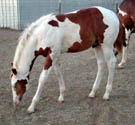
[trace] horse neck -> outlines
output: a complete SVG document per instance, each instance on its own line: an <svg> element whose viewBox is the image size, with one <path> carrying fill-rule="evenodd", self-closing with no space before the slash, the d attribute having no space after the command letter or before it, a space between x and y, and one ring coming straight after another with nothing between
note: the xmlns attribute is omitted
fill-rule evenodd
<svg viewBox="0 0 135 125"><path fill-rule="evenodd" d="M36 58L35 53L36 48L37 50L36 41L28 41L26 46L24 48L23 52L21 54L20 60L18 62L18 66L17 70L23 75L29 75L29 74L31 70L33 65Z"/></svg>

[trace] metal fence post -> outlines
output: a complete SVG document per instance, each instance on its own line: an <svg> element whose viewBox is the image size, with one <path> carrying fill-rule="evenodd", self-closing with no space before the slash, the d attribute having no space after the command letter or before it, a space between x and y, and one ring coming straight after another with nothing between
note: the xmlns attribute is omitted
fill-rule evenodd
<svg viewBox="0 0 135 125"><path fill-rule="evenodd" d="M61 14L61 0L59 0L59 14Z"/></svg>
<svg viewBox="0 0 135 125"><path fill-rule="evenodd" d="M117 8L115 8L117 12L118 6L118 0L115 1L116 7Z"/></svg>
<svg viewBox="0 0 135 125"><path fill-rule="evenodd" d="M18 22L18 29L21 30L20 19L20 7L19 0L17 0L17 10Z"/></svg>

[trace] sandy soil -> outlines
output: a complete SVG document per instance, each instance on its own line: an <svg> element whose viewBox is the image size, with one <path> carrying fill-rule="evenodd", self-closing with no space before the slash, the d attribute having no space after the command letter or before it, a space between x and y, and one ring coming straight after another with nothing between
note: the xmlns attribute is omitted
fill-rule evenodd
<svg viewBox="0 0 135 125"><path fill-rule="evenodd" d="M41 96L36 112L30 115L27 114L26 111L31 102L32 98L35 94L38 83L38 78L44 63L44 57L38 57L33 68L31 76L30 84L30 88L23 99L22 105L19 109L15 110L12 104L12 95L9 77L9 75L11 68L10 63L12 62L15 50L17 44L17 40L20 34L20 31L6 30L0 30L0 125L63 125L135 125L135 61L135 36L131 37L128 56L128 64L125 69L121 70L116 70L113 87L110 100L108 101L103 101L102 97L104 93L107 80L107 68L105 72L100 89L97 94L96 98L92 99L88 98L88 95L91 89L95 79L97 71L97 67L96 60L94 53L92 49L80 53L74 54L63 54L61 58L62 66L62 71L66 85L67 89L65 98L65 102L61 104L57 103L57 99L59 95L59 91L58 82L55 75L54 71L52 71L44 87L44 90ZM119 63L121 55L117 56L118 61Z"/></svg>

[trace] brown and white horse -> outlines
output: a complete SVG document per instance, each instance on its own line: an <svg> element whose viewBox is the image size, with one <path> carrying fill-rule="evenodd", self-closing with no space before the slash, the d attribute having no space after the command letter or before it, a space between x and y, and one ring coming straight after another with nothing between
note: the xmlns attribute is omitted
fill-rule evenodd
<svg viewBox="0 0 135 125"><path fill-rule="evenodd" d="M95 48L96 59L97 57L98 71L97 76L95 81L91 92L88 97L94 97L96 92L100 85L106 63L109 71L108 80L105 93L103 97L105 100L109 99L109 96L112 89L112 85L113 81L116 59L114 53L114 45L119 51L123 45L116 40L120 30L120 24L118 18L115 13L110 10L100 7L93 7L91 8L83 9L69 13L58 15L54 15L52 14L42 17L35 22L30 25L23 33L20 38L15 54L12 67L11 79L11 83L13 96L13 101L15 106L18 106L20 104L23 94L27 91L29 77L33 64L37 56L42 55L45 57L45 64L41 73L37 90L35 95L33 98L32 102L27 111L29 113L35 112L35 107L39 99L43 86L46 81L51 70L54 68L57 75L59 81L60 91L60 95L58 99L59 102L65 101L64 100L65 84L63 78L59 64L60 64L59 59L62 53L66 53L79 52L87 49L91 47Z"/></svg>
<svg viewBox="0 0 135 125"><path fill-rule="evenodd" d="M126 63L127 59L127 46L128 48L131 33L135 33L135 0L124 0L120 5L118 9L118 12L117 13L120 20L125 29L126 36L126 40L125 43L126 43L123 48L123 52L122 59L118 66L119 68L123 68Z"/></svg>

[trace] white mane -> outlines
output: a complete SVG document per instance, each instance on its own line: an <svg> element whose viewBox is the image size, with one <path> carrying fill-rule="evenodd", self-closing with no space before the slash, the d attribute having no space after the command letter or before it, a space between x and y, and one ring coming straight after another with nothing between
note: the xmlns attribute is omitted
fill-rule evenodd
<svg viewBox="0 0 135 125"><path fill-rule="evenodd" d="M47 20L51 19L51 18L53 14L48 14L50 15L43 16L36 21L34 22L23 31L21 36L20 36L18 45L17 46L13 62L13 66L14 68L18 68L18 65L21 55L22 54L27 42L28 42L28 40L31 36L33 32L42 22L43 20L44 22L47 18Z"/></svg>

